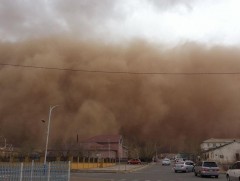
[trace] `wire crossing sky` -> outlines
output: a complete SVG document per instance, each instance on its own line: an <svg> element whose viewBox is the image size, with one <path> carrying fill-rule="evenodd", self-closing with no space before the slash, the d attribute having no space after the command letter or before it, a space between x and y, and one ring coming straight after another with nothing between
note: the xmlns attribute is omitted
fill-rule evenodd
<svg viewBox="0 0 240 181"><path fill-rule="evenodd" d="M0 63L0 66L7 66L21 68L41 69L49 70L68 71L77 72L94 73L113 74L133 74L138 75L136 74L143 75L235 75L240 74L240 72L132 72L116 71L112 71L96 70L78 69L62 68L52 67L48 67L36 66L26 65L8 64Z"/></svg>

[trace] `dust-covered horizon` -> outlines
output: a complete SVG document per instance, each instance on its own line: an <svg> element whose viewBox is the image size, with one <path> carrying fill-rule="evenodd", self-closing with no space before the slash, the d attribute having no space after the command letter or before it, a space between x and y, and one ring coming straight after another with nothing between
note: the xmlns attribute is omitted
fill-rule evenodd
<svg viewBox="0 0 240 181"><path fill-rule="evenodd" d="M0 63L28 66L32 67L0 66L0 83L1 87L0 102L0 134L7 138L8 143L17 146L32 148L44 147L46 131L46 125L41 120L48 120L49 105L61 105L52 111L50 138L50 147L65 144L76 139L76 135L82 138L102 134L122 134L126 139L135 140L140 143L155 143L163 147L168 147L177 151L186 149L190 150L197 149L201 141L212 137L221 138L239 138L240 96L240 75L239 48L225 47L207 47L193 43L188 43L169 49L140 40L119 44L109 44L102 42L87 42L66 38L53 37L12 43L0 42ZM75 70L103 71L120 73L88 72ZM33 67L47 67L57 69L37 68ZM125 72L136 72L140 74L130 74ZM199 74L183 74L185 73L201 73Z"/></svg>

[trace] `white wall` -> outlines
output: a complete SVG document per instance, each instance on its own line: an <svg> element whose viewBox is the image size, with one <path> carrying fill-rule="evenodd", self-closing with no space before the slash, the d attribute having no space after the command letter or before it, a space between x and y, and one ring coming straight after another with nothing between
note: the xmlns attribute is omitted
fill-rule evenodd
<svg viewBox="0 0 240 181"><path fill-rule="evenodd" d="M239 142L235 142L231 144L225 146L212 151L210 151L208 152L209 156L209 159L212 160L216 161L220 163L231 163L236 161L236 153L239 153L240 155L240 144Z"/></svg>
<svg viewBox="0 0 240 181"><path fill-rule="evenodd" d="M211 148L215 148L221 146L228 143L221 142L223 143L218 142L220 143L213 142L215 143L213 143L207 142L209 143L203 143L200 145L201 149L201 150L205 151L211 149Z"/></svg>

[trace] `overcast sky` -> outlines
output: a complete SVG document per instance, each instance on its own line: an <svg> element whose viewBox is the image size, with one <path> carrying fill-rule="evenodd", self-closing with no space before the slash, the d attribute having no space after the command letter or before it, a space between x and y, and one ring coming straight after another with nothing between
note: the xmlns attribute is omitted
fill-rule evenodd
<svg viewBox="0 0 240 181"><path fill-rule="evenodd" d="M215 1L211 0L66 0L0 0L0 39L6 41L14 41L28 38L32 38L63 34L66 35L74 35L79 38L103 39L111 42L114 41L130 40L134 38L140 38L165 44L176 44L188 41L194 41L209 44L239 45L240 39L240 25L239 21L240 13L240 0L219 0Z"/></svg>

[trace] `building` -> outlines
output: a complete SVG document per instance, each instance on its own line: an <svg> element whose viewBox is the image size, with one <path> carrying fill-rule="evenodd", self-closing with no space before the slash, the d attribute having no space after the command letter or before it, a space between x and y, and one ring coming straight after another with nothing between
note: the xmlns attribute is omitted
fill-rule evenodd
<svg viewBox="0 0 240 181"><path fill-rule="evenodd" d="M205 151L215 148L225 145L229 143L231 143L235 141L240 142L240 139L218 139L213 138L203 141L201 145L200 146L202 151Z"/></svg>
<svg viewBox="0 0 240 181"><path fill-rule="evenodd" d="M99 135L87 139L81 142L81 146L85 157L100 158L120 159L127 159L128 157L128 150L123 144L123 137L120 135Z"/></svg>
<svg viewBox="0 0 240 181"><path fill-rule="evenodd" d="M203 153L205 159L215 161L222 164L226 164L235 162L240 160L240 142L239 142L233 141L235 142L228 143L224 145L214 148L208 150Z"/></svg>

